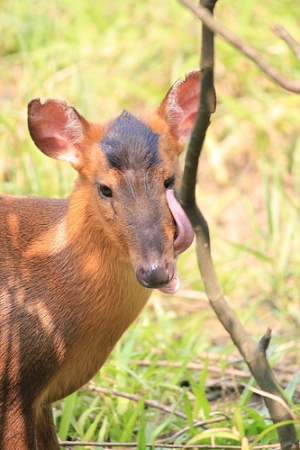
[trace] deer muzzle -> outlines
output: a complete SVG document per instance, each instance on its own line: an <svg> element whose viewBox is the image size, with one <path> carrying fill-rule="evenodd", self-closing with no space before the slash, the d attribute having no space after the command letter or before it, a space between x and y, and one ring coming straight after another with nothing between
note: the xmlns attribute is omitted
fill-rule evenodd
<svg viewBox="0 0 300 450"><path fill-rule="evenodd" d="M136 271L136 276L139 282L144 286L148 288L158 288L163 292L169 294L175 293L178 289L180 284L176 269L176 264L178 255L184 252L192 243L194 235L193 229L184 211L175 196L173 190L168 189L166 192L167 202L175 223L176 225L176 232L173 244L174 257L172 261L168 261L158 263L145 267L140 266Z"/></svg>

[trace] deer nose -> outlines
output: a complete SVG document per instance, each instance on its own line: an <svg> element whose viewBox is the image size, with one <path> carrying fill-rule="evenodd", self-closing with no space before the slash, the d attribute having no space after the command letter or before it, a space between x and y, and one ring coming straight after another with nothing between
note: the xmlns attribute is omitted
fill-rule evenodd
<svg viewBox="0 0 300 450"><path fill-rule="evenodd" d="M145 270L142 268L137 269L136 276L139 282L144 286L148 288L160 288L166 285L170 282L173 277L174 273L174 266L171 262L167 262L164 266L154 265L149 268L150 269Z"/></svg>

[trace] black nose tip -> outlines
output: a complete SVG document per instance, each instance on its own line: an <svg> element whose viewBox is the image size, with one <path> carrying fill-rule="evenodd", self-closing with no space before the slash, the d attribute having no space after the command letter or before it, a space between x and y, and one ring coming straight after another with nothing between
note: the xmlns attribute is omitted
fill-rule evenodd
<svg viewBox="0 0 300 450"><path fill-rule="evenodd" d="M174 267L171 262L167 262L165 266L153 266L149 269L145 270L142 268L137 269L136 274L138 281L144 286L148 288L160 288L164 286L170 282L173 277L174 273Z"/></svg>

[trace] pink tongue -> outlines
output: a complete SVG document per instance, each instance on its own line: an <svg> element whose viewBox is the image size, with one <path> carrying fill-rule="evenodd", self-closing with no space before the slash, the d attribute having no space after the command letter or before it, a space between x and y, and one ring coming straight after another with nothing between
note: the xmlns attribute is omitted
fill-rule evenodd
<svg viewBox="0 0 300 450"><path fill-rule="evenodd" d="M177 230L178 234L174 242L175 266L175 270L174 275L171 281L164 287L159 289L161 291L168 294L172 294L176 292L180 285L179 279L176 270L176 264L177 256L182 253L190 246L193 241L194 236L194 232L192 226L189 221L184 211L179 203L175 197L173 190L167 190L166 193L168 204L171 212L177 225Z"/></svg>
<svg viewBox="0 0 300 450"><path fill-rule="evenodd" d="M174 251L176 256L182 253L192 244L194 237L194 232L191 224L180 204L177 200L174 194L174 190L167 190L166 193L168 204L177 226L178 235L174 242Z"/></svg>

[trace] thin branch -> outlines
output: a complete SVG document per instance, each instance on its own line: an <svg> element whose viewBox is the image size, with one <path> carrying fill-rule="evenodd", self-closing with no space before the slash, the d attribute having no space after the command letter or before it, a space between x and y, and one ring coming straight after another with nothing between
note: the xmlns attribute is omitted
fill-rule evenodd
<svg viewBox="0 0 300 450"><path fill-rule="evenodd" d="M125 398L134 402L138 402L143 399L141 396L130 394L123 392L95 386L93 382L89 382L89 389L93 390L100 393L107 395L111 395L120 397ZM150 400L144 400L144 404L153 408L161 410L169 414L172 414L186 421L187 421L187 416L182 412L175 409L162 404L156 401ZM207 429L207 425L224 420L219 417L215 419L211 419L204 421L199 421L195 419L194 422L194 427L198 427L202 426L205 429ZM224 417L224 413L218 412L220 414Z"/></svg>
<svg viewBox="0 0 300 450"><path fill-rule="evenodd" d="M268 328L265 334L261 339L259 343L259 344L264 352L266 352L269 346L271 339L271 330L272 329Z"/></svg>
<svg viewBox="0 0 300 450"><path fill-rule="evenodd" d="M142 398L142 397L134 395L119 391L106 389L107 388L98 387L90 383L90 388L95 391L104 394L108 394L125 398L133 401L138 402L143 399ZM187 420L187 418L186 414L185 414L180 411L174 410L174 408L169 407L162 404L157 401L151 400L145 400L145 405L150 406L168 413L168 414L172 414L185 420Z"/></svg>
<svg viewBox="0 0 300 450"><path fill-rule="evenodd" d="M186 164L188 168L193 164L193 169L190 174L189 169L184 170L180 200L193 226L196 236L196 248L198 263L207 295L211 305L224 327L229 333L235 345L236 345L261 389L272 395L263 397L274 424L292 420L290 413L271 397L275 396L286 402L266 358L266 351L271 335L270 329L259 343L254 342L245 330L235 313L228 305L223 294L218 281L210 254L210 240L208 226L195 201L195 195L196 177L199 159L205 137L207 127L210 121L210 114L213 109L210 102L214 94L214 86L213 73L214 59L213 32L216 28L212 14L216 0L201 0L201 7L197 8L190 4L191 9L200 16L202 23L202 47L200 67L203 71L201 81L201 95L197 118L187 152ZM295 426L290 422L277 429L282 450L288 450L299 449L299 444ZM242 43L248 52L253 50ZM223 32L225 27L220 27ZM190 2L183 0L185 4Z"/></svg>
<svg viewBox="0 0 300 450"><path fill-rule="evenodd" d="M185 427L174 434L166 438L165 438L155 441L155 445L158 445L167 443L173 441L185 433L190 431L190 426ZM225 415L223 413L222 416L217 418L204 421L200 421L196 422L196 420L193 425L195 429L200 427L203 428L207 428L208 423L209 424L218 423L224 420Z"/></svg>
<svg viewBox="0 0 300 450"><path fill-rule="evenodd" d="M194 5L190 0L178 0L189 9L211 30L219 34L226 41L243 53L248 58L254 62L262 71L283 88L290 92L300 94L300 81L295 81L288 79L281 75L277 69L268 63L266 59L255 49L225 27L219 22L213 18L212 14L203 7Z"/></svg>
<svg viewBox="0 0 300 450"><path fill-rule="evenodd" d="M67 441L59 441L59 445L65 447L87 446L90 447L103 447L107 450L114 449L115 447L126 448L137 448L139 443L135 442L125 443L121 442L117 443L105 442L95 442L73 441L75 442ZM172 444L159 444L159 448L176 449L191 449L214 450L212 449L221 450L241 450L241 446L229 445L211 445L207 444L201 445L192 444L194 445ZM251 450L280 450L279 444L272 444L268 445L262 445L254 446ZM145 444L145 449L149 448L152 449L156 442Z"/></svg>
<svg viewBox="0 0 300 450"><path fill-rule="evenodd" d="M296 56L299 62L300 62L300 46L296 40L290 35L284 27L279 24L275 24L272 28L273 32L280 38L286 42L288 46L289 46Z"/></svg>
<svg viewBox="0 0 300 450"><path fill-rule="evenodd" d="M249 372L244 371L239 369L229 368L225 368L224 370L217 366L208 365L207 368L208 372L211 372L219 374L228 375L235 377L249 378L250 376ZM180 368L184 366L188 370L202 371L206 365L197 363L190 363L186 364L179 362L171 362L160 360L154 364L158 367L165 367ZM151 365L152 367L153 362L145 360L136 361L136 365L147 367Z"/></svg>

